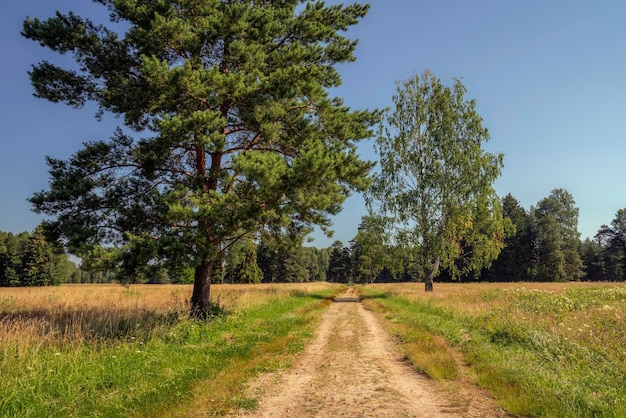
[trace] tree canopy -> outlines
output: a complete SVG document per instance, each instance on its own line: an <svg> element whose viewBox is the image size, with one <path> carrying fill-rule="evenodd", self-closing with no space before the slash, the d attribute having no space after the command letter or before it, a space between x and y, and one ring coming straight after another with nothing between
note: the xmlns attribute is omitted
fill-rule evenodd
<svg viewBox="0 0 626 418"><path fill-rule="evenodd" d="M578 230L578 209L575 205L573 197L567 190L558 188L553 190L548 197L542 199L532 211L535 219L537 232L537 243L539 255L537 273L540 279L562 281L577 280L583 276L582 263L579 253L580 237Z"/></svg>
<svg viewBox="0 0 626 418"><path fill-rule="evenodd" d="M533 279L533 267L535 248L535 243L533 223L533 219L514 197L508 193L502 200L503 214L504 218L510 223L509 232L505 238L504 247L497 258L493 263L491 268L486 272L490 281L525 281Z"/></svg>
<svg viewBox="0 0 626 418"><path fill-rule="evenodd" d="M496 258L502 248L505 231L500 200L491 186L500 174L503 156L488 153L481 147L489 138L487 129L482 126L482 119L477 112L475 100L465 100L466 89L459 80L455 80L452 87L446 87L428 70L422 76L417 75L397 84L397 90L393 98L394 106L387 114L376 141L376 150L380 157L380 172L376 174L368 199L371 208L393 219L396 226L395 238L410 254L413 264L425 278L426 290L432 290L432 282L443 266L454 276L471 271L477 272Z"/></svg>
<svg viewBox="0 0 626 418"><path fill-rule="evenodd" d="M601 250L603 250L603 260L599 263L601 267L600 277L614 281L621 280L626 280L626 208L618 210L610 226L602 225L595 237Z"/></svg>
<svg viewBox="0 0 626 418"><path fill-rule="evenodd" d="M373 283L384 268L391 268L393 263L393 259L391 255L391 244L389 234L385 227L385 220L373 215L368 215L362 217L357 233L352 241L353 275L355 282L362 283Z"/></svg>
<svg viewBox="0 0 626 418"><path fill-rule="evenodd" d="M90 100L98 104L100 111L119 115L125 124L108 140L90 142L67 160L47 158L51 177L50 188L31 197L35 211L49 215L48 232L60 237L73 252L86 255L97 245L120 248L116 261L124 274L131 275L141 268L163 264L195 268L191 308L198 317L207 313L213 268L236 241L263 233L285 234L301 239L315 224L328 232L330 215L337 213L350 190L365 190L370 164L357 157L356 142L371 135L370 128L378 120L377 112L351 110L327 91L341 83L335 64L353 61L356 43L341 34L366 14L368 5L326 6L323 1L164 0L149 2L130 0L96 0L108 9L112 23L108 28L73 14L59 14L46 20L27 17L21 34L60 54L71 54L78 66L66 69L44 60L29 72L36 96L78 108Z"/></svg>

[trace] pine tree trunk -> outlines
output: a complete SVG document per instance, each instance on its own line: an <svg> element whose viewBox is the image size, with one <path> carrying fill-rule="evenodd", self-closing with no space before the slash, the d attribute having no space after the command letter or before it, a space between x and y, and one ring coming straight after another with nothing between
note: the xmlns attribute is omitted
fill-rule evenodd
<svg viewBox="0 0 626 418"><path fill-rule="evenodd" d="M213 267L213 262L203 261L200 265L196 267L194 277L194 286L190 304L191 309L190 313L192 317L203 320L207 318L210 312L210 292L211 278Z"/></svg>

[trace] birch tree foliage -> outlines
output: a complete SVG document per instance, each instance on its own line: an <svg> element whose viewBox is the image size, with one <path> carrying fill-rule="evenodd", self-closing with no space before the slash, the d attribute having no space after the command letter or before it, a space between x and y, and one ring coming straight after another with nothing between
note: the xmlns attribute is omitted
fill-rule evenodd
<svg viewBox="0 0 626 418"><path fill-rule="evenodd" d="M62 237L74 253L86 253L97 244L122 249L117 261L127 276L147 264L192 266L195 270L192 309L201 317L208 310L211 278L227 249L243 237L252 238L261 233L282 233L300 239L316 225L329 232L331 214L336 214L351 191L366 189L370 164L359 159L355 143L371 135L371 128L378 118L377 112L352 110L327 92L342 83L335 64L353 61L356 43L342 34L367 14L368 5L326 6L323 1L277 0L250 1L238 0L95 0L109 10L112 24L107 27L70 13L59 13L48 19L26 18L21 34L58 53L72 55L77 68L64 68L44 60L29 71L36 96L75 107L94 101L102 111L118 115L124 124L109 140L91 141L67 160L48 159L51 178L49 190L38 192L31 200L37 212L50 215L49 230Z"/></svg>
<svg viewBox="0 0 626 418"><path fill-rule="evenodd" d="M427 290L432 290L432 282L443 267L454 275L479 271L497 257L503 245L505 226L500 201L493 187L503 165L503 156L488 153L481 147L489 140L489 134L476 110L476 101L465 99L466 89L458 79L449 88L428 71L397 83L397 90L393 98L393 104L379 130L376 142L376 150L380 160L380 171L376 174L367 199L371 209L393 219L395 227L394 239L406 250L416 269L424 276Z"/></svg>

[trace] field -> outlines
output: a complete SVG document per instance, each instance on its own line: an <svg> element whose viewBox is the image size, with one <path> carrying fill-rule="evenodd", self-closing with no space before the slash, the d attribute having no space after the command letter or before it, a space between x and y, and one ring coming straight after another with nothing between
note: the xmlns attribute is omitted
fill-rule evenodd
<svg viewBox="0 0 626 418"><path fill-rule="evenodd" d="M384 317L389 329L401 343L408 358L417 369L437 379L451 383L470 379L491 390L499 402L508 412L518 416L557 417L626 417L626 289L625 285L576 283L560 284L536 284L438 284L433 295L425 294L419 284L374 285L365 289L369 297L364 303Z"/></svg>
<svg viewBox="0 0 626 418"><path fill-rule="evenodd" d="M186 301L191 293L191 286L149 285L72 285L43 288L0 288L0 417L139 416L158 417L223 415L231 410L254 410L259 400L241 395L247 381L261 373L287 367L311 338L323 312L343 286L324 283L271 285L217 285L212 288L214 299L219 305L212 320L204 324L188 318ZM358 286L364 306L377 314L415 368L454 392L456 385L478 384L491 392L503 409L516 416L625 417L626 406L626 285L573 283L563 284L436 284L434 294L424 294L422 283Z"/></svg>
<svg viewBox="0 0 626 418"><path fill-rule="evenodd" d="M0 288L0 417L167 416L203 416L220 415L234 407L254 407L254 401L238 397L246 380L256 373L287 365L293 354L299 351L311 336L320 313L329 302L327 298L339 288L323 282L303 285L213 286L213 296L222 308L211 322L201 323L188 319L186 299L191 295L191 286L136 285L127 288L117 285L70 285L51 288Z"/></svg>

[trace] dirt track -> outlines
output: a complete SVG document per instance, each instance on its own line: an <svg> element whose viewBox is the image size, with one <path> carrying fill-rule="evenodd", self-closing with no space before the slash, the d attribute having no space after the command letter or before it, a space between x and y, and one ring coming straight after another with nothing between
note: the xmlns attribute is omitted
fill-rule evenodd
<svg viewBox="0 0 626 418"><path fill-rule="evenodd" d="M495 408L495 402L475 387L455 385L446 387L417 373L403 362L392 340L381 327L374 315L357 302L356 296L350 288L326 312L311 344L296 361L292 369L262 376L251 384L248 396L259 398L259 409L238 415L261 417L488 417L506 416Z"/></svg>

